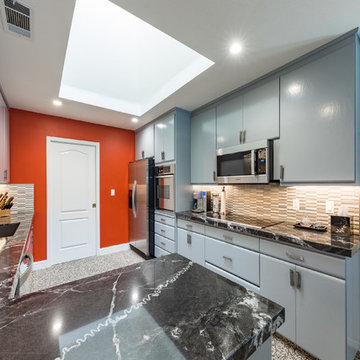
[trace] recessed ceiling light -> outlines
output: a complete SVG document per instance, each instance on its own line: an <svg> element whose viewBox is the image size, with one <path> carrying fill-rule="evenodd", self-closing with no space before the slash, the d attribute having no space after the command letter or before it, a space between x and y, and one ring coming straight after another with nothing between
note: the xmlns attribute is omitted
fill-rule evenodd
<svg viewBox="0 0 360 360"><path fill-rule="evenodd" d="M63 103L59 100L53 100L53 105L57 106L61 106L62 104Z"/></svg>
<svg viewBox="0 0 360 360"><path fill-rule="evenodd" d="M234 55L236 55L240 53L242 49L242 45L240 43L236 42L232 44L231 45L229 49L230 53Z"/></svg>
<svg viewBox="0 0 360 360"><path fill-rule="evenodd" d="M137 123L139 121L138 118L134 117L130 120L134 123Z"/></svg>

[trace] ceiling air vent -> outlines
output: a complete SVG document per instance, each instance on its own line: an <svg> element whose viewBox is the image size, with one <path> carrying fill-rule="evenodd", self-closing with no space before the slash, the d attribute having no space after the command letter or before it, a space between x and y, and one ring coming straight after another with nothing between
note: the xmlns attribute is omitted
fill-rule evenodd
<svg viewBox="0 0 360 360"><path fill-rule="evenodd" d="M21 1L7 0L2 0L1 15L4 27L6 31L12 32L25 37L29 39L31 38L31 15L32 9L28 5Z"/></svg>

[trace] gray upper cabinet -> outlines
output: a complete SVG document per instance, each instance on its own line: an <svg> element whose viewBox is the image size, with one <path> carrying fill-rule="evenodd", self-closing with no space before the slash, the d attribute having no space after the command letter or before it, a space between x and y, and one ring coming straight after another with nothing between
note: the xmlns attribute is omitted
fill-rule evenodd
<svg viewBox="0 0 360 360"><path fill-rule="evenodd" d="M236 145L240 144L240 133L243 128L243 96L238 96L235 98L220 104L217 107L217 148L222 148Z"/></svg>
<svg viewBox="0 0 360 360"><path fill-rule="evenodd" d="M276 78L253 89L243 94L243 126L244 134L243 138L245 143L250 142L268 139L279 138L279 78Z"/></svg>
<svg viewBox="0 0 360 360"><path fill-rule="evenodd" d="M216 177L216 108L212 108L196 115L191 118L191 183L215 183Z"/></svg>
<svg viewBox="0 0 360 360"><path fill-rule="evenodd" d="M169 161L173 161L175 158L175 135L174 130L175 116L175 112L162 118L155 122L155 163L159 163Z"/></svg>
<svg viewBox="0 0 360 360"><path fill-rule="evenodd" d="M155 156L154 155L154 124L150 124L139 131L135 133L135 160L140 160L146 158Z"/></svg>
<svg viewBox="0 0 360 360"><path fill-rule="evenodd" d="M338 47L331 52L308 62L294 70L280 77L280 127L281 141L279 158L282 169L281 174L282 183L350 182L355 182L355 140L354 87L354 41L348 42L344 46Z"/></svg>

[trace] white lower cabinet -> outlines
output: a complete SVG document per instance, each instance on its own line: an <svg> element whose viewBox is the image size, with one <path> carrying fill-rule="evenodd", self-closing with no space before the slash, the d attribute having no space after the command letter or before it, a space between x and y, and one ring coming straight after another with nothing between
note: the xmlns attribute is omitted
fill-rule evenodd
<svg viewBox="0 0 360 360"><path fill-rule="evenodd" d="M174 228L175 222L175 218L164 214L162 212L156 211L155 214L155 240L154 238L155 246L155 257L166 255L176 252L176 247L175 226Z"/></svg>
<svg viewBox="0 0 360 360"><path fill-rule="evenodd" d="M345 281L331 276L261 254L260 259L260 294L285 307L285 323L279 328L278 332L297 344L301 347L317 357L326 360L338 360L346 358L345 323L346 312L345 299Z"/></svg>
<svg viewBox="0 0 360 360"><path fill-rule="evenodd" d="M204 254L204 236L200 234L193 233L179 228L178 231L178 253L183 256L201 265L205 265Z"/></svg>
<svg viewBox="0 0 360 360"><path fill-rule="evenodd" d="M155 246L155 257L158 257L168 255L171 253L163 249L156 245Z"/></svg>

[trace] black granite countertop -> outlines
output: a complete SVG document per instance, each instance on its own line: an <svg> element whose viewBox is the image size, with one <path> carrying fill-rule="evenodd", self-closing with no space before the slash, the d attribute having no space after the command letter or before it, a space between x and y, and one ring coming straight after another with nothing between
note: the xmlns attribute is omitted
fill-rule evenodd
<svg viewBox="0 0 360 360"><path fill-rule="evenodd" d="M0 310L0 358L9 360L22 358L31 359L132 359L165 360L176 359L247 359L284 321L284 308L177 254L173 254L151 260L25 296L11 301L9 305Z"/></svg>
<svg viewBox="0 0 360 360"><path fill-rule="evenodd" d="M6 238L0 238L0 307L5 305L8 300L8 298L14 295L17 284L17 276L18 268L24 247L31 225L33 217L33 212L19 212L21 213L11 215L10 217L6 217L0 218L0 226L11 223L21 223L13 236Z"/></svg>
<svg viewBox="0 0 360 360"><path fill-rule="evenodd" d="M295 229L292 224L285 222L281 222L274 220L274 224L263 228L257 228L227 220L226 217L214 218L209 216L205 213L198 214L190 211L176 213L176 216L181 219L198 222L210 226L263 238L274 241L302 248L306 250L320 252L328 255L346 257L352 257L360 248L360 235L343 236L334 234L328 231L323 233L306 230Z"/></svg>

